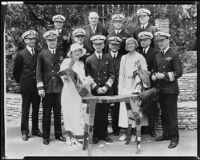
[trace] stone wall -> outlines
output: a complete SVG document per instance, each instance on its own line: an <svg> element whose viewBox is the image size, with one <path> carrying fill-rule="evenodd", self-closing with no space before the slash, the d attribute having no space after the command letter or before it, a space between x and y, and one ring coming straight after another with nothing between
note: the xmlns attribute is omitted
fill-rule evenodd
<svg viewBox="0 0 200 160"><path fill-rule="evenodd" d="M197 76L196 72L191 74L185 74L178 80L180 89L180 93L178 99L178 116L179 128L184 129L193 129L197 128L197 80ZM18 94L9 93L5 95L6 97L6 104L5 108L6 114L6 119L20 119L21 111L21 107L22 99L21 101L21 96L22 95ZM40 114L39 118L41 121L42 117L42 107L40 107ZM160 119L159 118L159 122L157 125L157 129L160 129L161 127Z"/></svg>

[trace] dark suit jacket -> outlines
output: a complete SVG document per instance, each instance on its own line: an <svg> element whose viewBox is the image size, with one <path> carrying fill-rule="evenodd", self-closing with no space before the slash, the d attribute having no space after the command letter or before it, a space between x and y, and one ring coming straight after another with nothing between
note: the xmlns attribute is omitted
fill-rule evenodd
<svg viewBox="0 0 200 160"><path fill-rule="evenodd" d="M90 75L94 80L98 87L102 87L105 86L107 81L111 81L112 84L113 82L115 77L114 72L112 65L112 64L109 57L108 58L108 54L102 54L102 59L100 62L97 58L95 53L94 53L86 59L86 75ZM95 90L94 91L93 89L92 94L96 95L97 94ZM110 91L110 89L106 92L110 94L111 89Z"/></svg>
<svg viewBox="0 0 200 160"><path fill-rule="evenodd" d="M56 49L56 54L53 55L49 49L47 49L41 51L38 56L37 61L36 75L37 83L43 83L44 87L46 93L60 93L62 89L62 82L60 78L57 74L58 73L60 69L60 65L63 59L62 57L63 51Z"/></svg>
<svg viewBox="0 0 200 160"><path fill-rule="evenodd" d="M36 82L36 65L38 52L35 48L35 54L32 56L30 52L29 52L27 48L24 48L24 49L18 52L15 59L13 71L13 76L16 81L16 82L20 84L20 91L22 92L26 92L37 91Z"/></svg>
<svg viewBox="0 0 200 160"><path fill-rule="evenodd" d="M111 32L107 37L107 39L112 36L116 36L122 39L122 41L120 45L120 49L119 52L122 56L123 55L128 53L128 51L126 51L125 46L125 42L127 38L131 37L131 35L127 33L123 28L122 31L117 35L115 31ZM108 40L106 45L107 51L109 51L109 47Z"/></svg>
<svg viewBox="0 0 200 160"><path fill-rule="evenodd" d="M152 72L154 63L155 56L158 52L158 51L151 47L150 47L147 53L145 54L143 53L143 49L142 48L138 49L138 52L142 54L145 58L148 66L148 71Z"/></svg>
<svg viewBox="0 0 200 160"><path fill-rule="evenodd" d="M156 27L150 24L148 24L146 28L143 30L141 29L141 25L137 26L133 29L133 37L139 42L139 41L138 34L143 31L151 32L153 35L154 36L154 33L158 31ZM157 50L159 50L158 46L155 40L155 38L153 38L151 45L151 47L152 47ZM140 44L141 43L139 43L139 47L138 48L142 47L140 45Z"/></svg>
<svg viewBox="0 0 200 160"><path fill-rule="evenodd" d="M178 54L171 48L169 48L167 52L164 54L159 53L155 55L154 67L153 72L157 72L164 73L165 76L164 79L160 80L156 80L157 85L158 84L160 91L160 93L169 94L177 94L179 93L179 89L177 79L182 76L182 63L180 59ZM172 72L174 79L172 82L170 79L170 72Z"/></svg>
<svg viewBox="0 0 200 160"><path fill-rule="evenodd" d="M84 44L86 47L89 53L91 54L95 51L94 50L92 46L92 42L90 40L91 37L95 35L104 35L106 37L108 34L107 30L102 26L99 24L98 23L96 31L94 34L92 30L91 31L91 26L89 25L84 26L83 28L86 32L85 41L84 39Z"/></svg>
<svg viewBox="0 0 200 160"><path fill-rule="evenodd" d="M118 83L119 75L120 63L122 55L118 53L117 57L114 59L113 59L111 54L109 50L108 57L109 57L112 64L115 76L115 79L113 84L111 88L112 88L112 93L115 95L119 94L118 93Z"/></svg>

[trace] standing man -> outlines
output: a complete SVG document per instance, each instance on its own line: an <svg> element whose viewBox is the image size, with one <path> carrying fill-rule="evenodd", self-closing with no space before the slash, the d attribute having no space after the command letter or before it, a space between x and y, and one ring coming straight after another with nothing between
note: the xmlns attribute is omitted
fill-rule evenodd
<svg viewBox="0 0 200 160"><path fill-rule="evenodd" d="M37 67L36 74L38 93L43 99L42 98L43 108L43 143L46 145L50 144L49 143L50 132L51 118L51 111L53 107L54 119L55 138L61 141L66 141L65 137L62 136L61 123L61 92L63 84L62 85L62 81L57 75L57 71L58 73L60 69L60 65L62 61L60 57L63 53L62 51L58 50L57 45L57 40L58 34L55 30L51 30L44 33L43 36L47 43L48 49L44 50L41 51L38 56L37 63Z"/></svg>
<svg viewBox="0 0 200 160"><path fill-rule="evenodd" d="M89 49L88 46L84 44L86 33L86 31L84 29L80 28L76 28L72 33L73 44L74 43L79 43L82 47L86 49L86 54L84 56L80 57L80 61L81 60L85 63L86 58L92 54L89 53Z"/></svg>
<svg viewBox="0 0 200 160"><path fill-rule="evenodd" d="M105 36L100 35L96 35L90 38L93 44L93 46L95 50L93 54L86 59L86 74L91 76L94 80L95 83L92 86L92 93L94 96L98 96L111 95L111 87L113 83L115 78L114 73L108 54L104 54L102 50L105 46L104 42L106 38ZM99 142L99 140L104 140L107 142L112 142L112 138L111 140L107 135L108 119L108 114L109 104L98 104L97 102L96 106L95 115L94 126L94 130L93 143L95 144Z"/></svg>
<svg viewBox="0 0 200 160"><path fill-rule="evenodd" d="M157 53L157 51L153 48L150 46L153 38L153 36L151 32L143 31L138 34L139 41L141 45L141 49L137 51L139 51L145 58L148 66L147 65L148 70L150 73L151 74L153 70L153 68L155 56ZM148 121L149 127L148 125L147 131L152 137L156 137L155 128L155 123L157 112L155 111L158 111L158 106L156 101L150 106L148 114ZM154 85L155 84L151 83L151 87L154 87ZM143 126L143 130L145 127L146 126Z"/></svg>
<svg viewBox="0 0 200 160"><path fill-rule="evenodd" d="M20 84L20 89L22 97L22 106L21 125L22 140L26 141L28 140L29 128L29 115L30 105L32 105L32 135L35 135L41 137L42 135L38 127L38 115L40 102L40 98L38 95L36 84L36 65L38 52L35 48L36 38L36 31L32 30L29 30L22 34L22 38L24 41L26 45L26 47L22 50L17 53L14 65L13 75L16 82Z"/></svg>
<svg viewBox="0 0 200 160"><path fill-rule="evenodd" d="M179 89L177 79L182 76L182 63L178 55L169 45L169 40L170 34L165 32L156 32L155 34L158 45L161 51L155 57L154 69L153 70L154 72L152 76L152 80L156 82L158 84L159 88L159 98L158 98L161 110L161 119L163 131L163 135L160 137L156 138L156 141L171 140L170 144L167 148L175 148L177 145L179 141L178 121L177 118L177 100L179 92Z"/></svg>
<svg viewBox="0 0 200 160"><path fill-rule="evenodd" d="M120 45L120 44L122 41L123 40L118 37L112 36L111 35L108 39L109 45L109 50L108 55L111 60L112 65L114 70L115 78L115 79L111 88L112 88L112 95L118 95L118 79L119 75L120 63L122 55L122 54L119 53ZM120 130L118 126L119 114L119 109L120 103L113 103L115 104L111 104L111 108L112 122L113 135L115 136L119 136L119 130Z"/></svg>
<svg viewBox="0 0 200 160"><path fill-rule="evenodd" d="M123 23L124 23L125 16L121 14L116 14L112 16L112 20L114 29L114 31L110 33L107 37L107 39L112 36L116 36L120 38L121 40L122 38L122 42L120 44L119 54L123 55L128 53L128 51L126 51L125 46L125 42L127 38L131 37L131 35L127 33L123 27ZM107 45L109 43L108 41Z"/></svg>
<svg viewBox="0 0 200 160"><path fill-rule="evenodd" d="M138 34L143 31L151 32L153 36L156 31L157 33L157 28L154 26L150 24L149 23L149 18L151 17L149 17L151 13L150 11L144 8L142 8L138 10L137 13L138 19L139 21L139 25L135 27L135 29L133 31L133 37L139 42L139 41ZM159 49L154 39L153 38L151 45L151 47L156 48L154 49ZM137 48L141 49L141 47L140 43L139 43L139 47Z"/></svg>
<svg viewBox="0 0 200 160"><path fill-rule="evenodd" d="M67 57L66 56L66 54L69 49L71 44L72 44L70 36L70 33L68 32L63 28L65 19L66 18L62 15L57 15L53 16L52 20L54 23L54 29L58 32L57 43L57 48L62 51L64 52L63 58Z"/></svg>
<svg viewBox="0 0 200 160"><path fill-rule="evenodd" d="M89 15L88 20L89 18L89 24L83 27L83 28L86 32L85 40L84 43L86 47L87 45L88 51L90 54L94 53L94 48L92 46L92 42L90 40L91 37L95 35L102 35L106 37L108 34L107 30L102 26L99 23L98 25L99 17L99 16L97 12L90 12Z"/></svg>

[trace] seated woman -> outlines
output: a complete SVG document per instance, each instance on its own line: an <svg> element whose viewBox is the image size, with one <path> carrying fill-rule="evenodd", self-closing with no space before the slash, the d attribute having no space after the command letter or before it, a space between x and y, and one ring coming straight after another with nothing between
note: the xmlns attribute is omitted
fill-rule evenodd
<svg viewBox="0 0 200 160"><path fill-rule="evenodd" d="M66 142L68 146L69 145L75 144L79 146L81 146L81 144L77 141L76 136L83 135L84 129L83 131L84 125L84 113L86 113L86 104L82 104L82 101L81 96L85 96L90 93L90 86L93 81L94 80L90 77L85 77L84 63L78 59L84 55L85 55L86 51L80 44L76 43L75 43L71 45L68 55L69 58L64 59L61 65L60 70L60 75L62 78L64 84L61 96L61 102L63 114L64 124L65 130L66 130L68 134L66 138Z"/></svg>
<svg viewBox="0 0 200 160"><path fill-rule="evenodd" d="M119 79L118 90L118 94L121 95L125 95L135 93L140 93L142 90L142 84L141 80L139 76L134 73L139 70L146 70L147 72L147 64L145 58L135 50L138 45L138 42L133 38L128 38L126 41L126 45L125 47L128 52L129 53L123 56L122 56L120 64ZM119 127L124 128L127 130L128 126L128 117L127 108L125 107L130 107L130 104L125 104L123 101L121 104L120 102L119 121ZM124 134L118 139L121 141L127 140L126 139L126 134ZM136 136L132 134L131 138L131 142L133 142L136 140ZM146 124L144 123L148 121L143 120L142 123L142 125L147 125L147 122ZM135 124L133 124L132 127L135 128Z"/></svg>

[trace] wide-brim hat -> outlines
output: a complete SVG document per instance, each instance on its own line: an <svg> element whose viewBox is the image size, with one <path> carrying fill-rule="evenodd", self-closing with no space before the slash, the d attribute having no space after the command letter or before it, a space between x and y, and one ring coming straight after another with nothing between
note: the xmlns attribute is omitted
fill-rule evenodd
<svg viewBox="0 0 200 160"><path fill-rule="evenodd" d="M70 57L73 51L78 50L80 49L82 52L83 53L78 56L81 57L85 55L86 53L86 49L82 47L84 46L81 46L79 43L75 43L70 46L70 50L67 54L68 57Z"/></svg>

